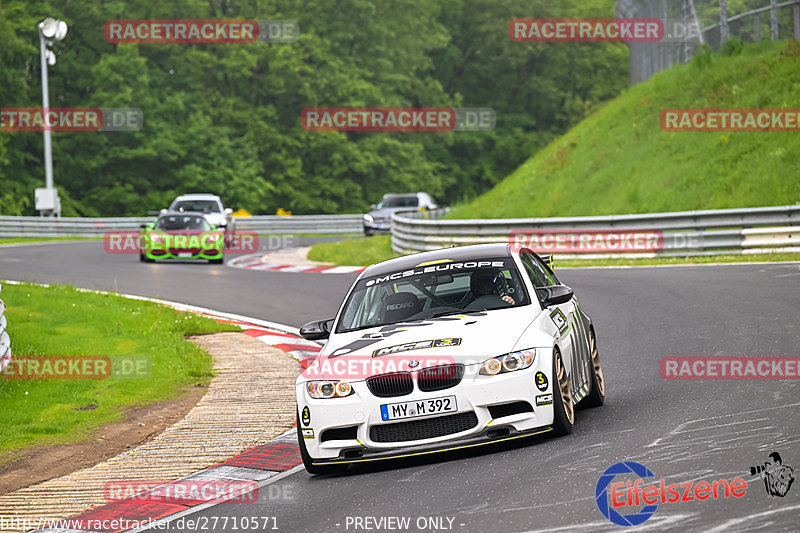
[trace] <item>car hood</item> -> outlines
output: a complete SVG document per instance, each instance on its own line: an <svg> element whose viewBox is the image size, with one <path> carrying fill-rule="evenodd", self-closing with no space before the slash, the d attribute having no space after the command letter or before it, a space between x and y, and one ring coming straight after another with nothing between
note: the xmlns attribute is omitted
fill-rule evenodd
<svg viewBox="0 0 800 533"><path fill-rule="evenodd" d="M202 216L204 216L208 222L216 226L225 225L226 223L226 215L222 213L206 213Z"/></svg>
<svg viewBox="0 0 800 533"><path fill-rule="evenodd" d="M477 364L490 357L504 354L523 347L516 346L517 341L535 317L536 312L531 305L517 308L512 308L456 315L378 327L345 333L333 334L316 360L318 367L314 370L326 379L362 379L378 373L400 370L419 369L448 363ZM358 369L359 375L341 376L341 372L345 361L356 361L349 370Z"/></svg>
<svg viewBox="0 0 800 533"><path fill-rule="evenodd" d="M386 219L390 218L392 214L401 211L412 211L416 208L408 207L388 207L383 209L371 210L368 214L375 219Z"/></svg>

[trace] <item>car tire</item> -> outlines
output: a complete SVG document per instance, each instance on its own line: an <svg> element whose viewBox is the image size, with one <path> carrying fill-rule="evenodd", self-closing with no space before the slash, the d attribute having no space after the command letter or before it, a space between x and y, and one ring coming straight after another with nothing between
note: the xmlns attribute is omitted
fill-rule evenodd
<svg viewBox="0 0 800 533"><path fill-rule="evenodd" d="M307 472L312 475L317 475L341 473L347 469L348 465L312 465L312 459L307 450L302 434L299 413L297 413L297 428L298 446L303 464Z"/></svg>
<svg viewBox="0 0 800 533"><path fill-rule="evenodd" d="M217 259L211 259L210 258L209 263L214 264L223 264L224 260L224 258L221 258Z"/></svg>
<svg viewBox="0 0 800 533"><path fill-rule="evenodd" d="M139 261L141 262L145 262L145 255L142 253L140 253L139 256Z"/></svg>
<svg viewBox="0 0 800 533"><path fill-rule="evenodd" d="M573 428L575 411L572 398L570 383L558 349L554 349L552 381L554 418L553 423L553 429L556 436L560 436L570 434Z"/></svg>
<svg viewBox="0 0 800 533"><path fill-rule="evenodd" d="M145 254L142 254L141 260L146 263L152 263L156 260L147 257Z"/></svg>
<svg viewBox="0 0 800 533"><path fill-rule="evenodd" d="M593 329L589 328L589 335L590 361L592 366L591 391L580 403L580 407L584 407L589 408L602 406L604 404L605 390L605 386L603 373L599 357L595 335Z"/></svg>

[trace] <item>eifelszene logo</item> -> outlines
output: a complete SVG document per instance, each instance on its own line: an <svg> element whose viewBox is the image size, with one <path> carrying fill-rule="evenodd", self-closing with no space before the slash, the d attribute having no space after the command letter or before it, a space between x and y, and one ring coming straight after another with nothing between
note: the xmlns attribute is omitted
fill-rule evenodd
<svg viewBox="0 0 800 533"><path fill-rule="evenodd" d="M633 526L641 524L650 518L658 508L660 503L681 503L733 497L738 498L745 496L748 485L744 479L738 478L729 481L724 479L710 481L671 483L667 484L664 478L658 479L656 483L643 487L645 478L655 478L655 474L642 464L630 461L623 461L615 464L605 470L598 480L595 492L596 503L601 513L613 523L622 526ZM631 474L638 477L633 482L629 480L612 483L616 477ZM635 512L623 514L626 510L635 510Z"/></svg>

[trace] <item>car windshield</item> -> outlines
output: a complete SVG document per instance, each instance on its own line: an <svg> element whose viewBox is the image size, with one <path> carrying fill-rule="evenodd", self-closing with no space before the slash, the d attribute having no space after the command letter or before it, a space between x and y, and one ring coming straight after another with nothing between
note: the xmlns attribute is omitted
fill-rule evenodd
<svg viewBox="0 0 800 533"><path fill-rule="evenodd" d="M207 230L211 229L210 225L204 217L195 215L168 215L159 217L154 229L169 231L182 230Z"/></svg>
<svg viewBox="0 0 800 533"><path fill-rule="evenodd" d="M360 279L351 293L343 309L337 332L346 332L365 328L467 312L473 312L528 305L530 301L513 260L509 256L456 262L445 260L434 264L426 263L411 269L402 270Z"/></svg>
<svg viewBox="0 0 800 533"><path fill-rule="evenodd" d="M221 210L217 202L213 200L180 200L182 201L175 202L171 208L171 210L178 211L190 211L208 213L219 213Z"/></svg>
<svg viewBox="0 0 800 533"><path fill-rule="evenodd" d="M402 197L391 197L385 198L378 204L377 208L379 209L383 208L406 207L418 207L418 200L416 196L404 196Z"/></svg>

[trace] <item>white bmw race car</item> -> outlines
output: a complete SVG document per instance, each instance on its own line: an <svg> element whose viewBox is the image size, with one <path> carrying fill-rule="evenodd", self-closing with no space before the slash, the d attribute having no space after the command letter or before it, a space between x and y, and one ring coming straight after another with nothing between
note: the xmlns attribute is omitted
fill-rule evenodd
<svg viewBox="0 0 800 533"><path fill-rule="evenodd" d="M460 449L550 432L560 435L571 433L576 405L598 406L604 403L604 382L591 319L584 313L570 288L563 285L543 260L529 249L507 244L490 244L443 249L394 259L368 267L351 287L336 318L305 324L300 333L309 340L328 339L320 354L296 380L299 448L307 471L313 475L344 470L350 464Z"/></svg>

